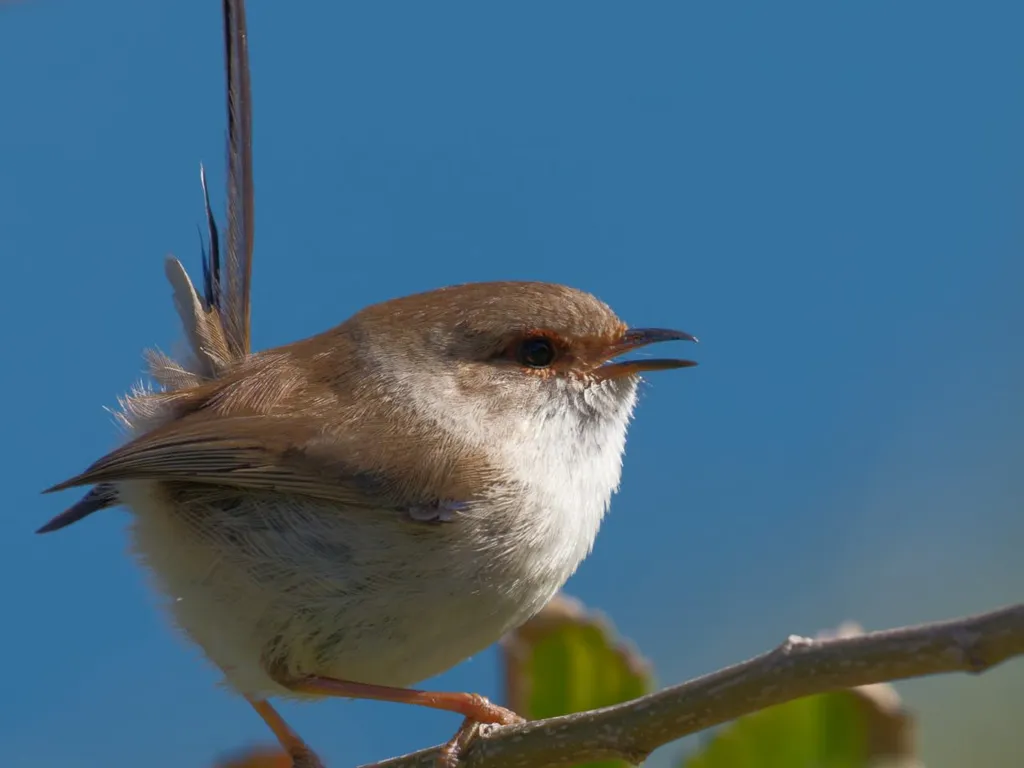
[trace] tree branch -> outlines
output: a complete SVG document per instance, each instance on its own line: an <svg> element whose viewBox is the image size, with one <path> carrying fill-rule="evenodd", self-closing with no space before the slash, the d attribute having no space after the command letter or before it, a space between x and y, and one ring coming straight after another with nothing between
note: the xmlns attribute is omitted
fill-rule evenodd
<svg viewBox="0 0 1024 768"><path fill-rule="evenodd" d="M804 696L863 685L958 671L978 674L1010 658L1024 654L1024 604L975 616L848 637L820 640L791 636L776 649L744 662L644 697L611 707L513 726L485 726L463 755L459 768L555 768L595 760L620 758L637 764L659 746L718 724ZM437 747L374 764L374 768L436 768Z"/></svg>

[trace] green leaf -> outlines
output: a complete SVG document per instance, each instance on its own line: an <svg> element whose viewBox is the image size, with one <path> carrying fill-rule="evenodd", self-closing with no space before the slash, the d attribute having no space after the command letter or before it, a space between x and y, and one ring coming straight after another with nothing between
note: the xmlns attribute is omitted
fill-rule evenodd
<svg viewBox="0 0 1024 768"><path fill-rule="evenodd" d="M715 732L699 751L684 760L682 768L866 768L886 759L890 765L921 765L915 758L912 722L891 685L879 684L802 698L743 717ZM859 626L847 625L838 634L847 635L860 633Z"/></svg>
<svg viewBox="0 0 1024 768"><path fill-rule="evenodd" d="M601 614L586 611L578 601L559 595L535 617L503 640L507 706L532 721L607 706L638 697L653 690L653 680L648 662L631 646L619 640L609 622ZM629 763L614 760L586 763L584 768L624 768Z"/></svg>

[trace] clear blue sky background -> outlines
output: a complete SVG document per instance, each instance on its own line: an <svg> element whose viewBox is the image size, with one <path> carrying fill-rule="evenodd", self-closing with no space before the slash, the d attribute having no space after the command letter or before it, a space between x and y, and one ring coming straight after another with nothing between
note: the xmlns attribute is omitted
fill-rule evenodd
<svg viewBox="0 0 1024 768"><path fill-rule="evenodd" d="M681 327L702 336L699 369L660 375L647 387L629 443L623 486L595 550L567 590L607 613L655 662L661 682L675 682L852 617L873 628L993 608L1023 597L1024 343L1024 3L716 3L275 3L253 0L250 8L257 198L254 335L260 349L321 331L373 301L462 281L518 278L564 282L598 293L630 323ZM222 752L270 737L248 706L214 687L218 676L170 630L140 572L125 554L125 512L111 510L50 538L31 534L74 496L41 497L39 490L82 469L117 441L106 406L139 377L144 346L173 347L179 332L161 266L168 251L198 269L199 162L206 162L215 192L224 186L221 28L217 2L31 0L0 10L0 245L5 287L0 305L5 501L0 519L0 581L3 585L1 743L12 768L204 767ZM1019 662L979 679L943 678L899 686L919 714L929 768L1019 765L1024 666ZM457 725L452 716L375 703L334 702L286 709L295 726L338 768L438 742ZM496 657L490 650L432 683L498 695Z"/></svg>

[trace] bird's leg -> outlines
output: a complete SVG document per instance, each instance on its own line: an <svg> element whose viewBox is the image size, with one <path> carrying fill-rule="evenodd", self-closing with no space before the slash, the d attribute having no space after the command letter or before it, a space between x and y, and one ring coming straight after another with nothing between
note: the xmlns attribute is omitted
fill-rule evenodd
<svg viewBox="0 0 1024 768"><path fill-rule="evenodd" d="M458 713L481 724L498 724L505 725L523 722L523 718L507 709L494 704L479 694L448 692L435 692L358 683L313 676L286 685L289 689L297 693L318 696L328 696L359 699L367 699L411 704Z"/></svg>
<svg viewBox="0 0 1024 768"><path fill-rule="evenodd" d="M324 768L323 763L315 753L288 725L280 715L267 701L246 697L248 701L272 731L286 752L291 757L293 768Z"/></svg>
<svg viewBox="0 0 1024 768"><path fill-rule="evenodd" d="M321 677L308 677L298 681L284 684L291 690L301 694L375 700L418 705L462 714L465 720L456 733L443 747L439 760L440 765L453 766L457 763L460 753L475 735L480 724L495 724L506 725L524 722L523 718L512 711L494 704L479 694L448 692L435 692L358 683Z"/></svg>

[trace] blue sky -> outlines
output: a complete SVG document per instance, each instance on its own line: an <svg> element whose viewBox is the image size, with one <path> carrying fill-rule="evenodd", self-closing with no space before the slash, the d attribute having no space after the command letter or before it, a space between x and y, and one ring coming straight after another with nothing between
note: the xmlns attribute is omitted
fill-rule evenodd
<svg viewBox="0 0 1024 768"><path fill-rule="evenodd" d="M874 628L983 610L1020 599L1024 438L1022 331L1024 274L1024 7L1019 3L520 3L253 3L249 8L254 91L257 222L253 327L258 348L320 332L371 302L451 283L496 279L546 279L594 291L634 325L681 327L700 336L699 368L657 376L646 389L629 440L623 486L593 553L567 590L603 611L653 659L662 683L676 682L852 617ZM198 269L199 162L206 162L214 192L223 188L222 32L216 3L30 0L0 10L0 244L7 288L0 309L4 370L6 503L0 518L0 579L6 586L0 740L15 768L208 766L218 754L270 737L247 705L215 687L217 675L172 631L126 549L124 511L108 511L57 535L36 538L31 532L74 498L37 493L81 469L116 443L107 407L140 376L143 347L173 347L179 334L161 264L168 251ZM899 686L920 716L928 766L1010 766L1023 748L1024 667L1019 661L979 679L943 678ZM440 742L457 725L453 716L378 703L333 702L286 709L295 727L337 767ZM437 686L499 694L493 650L431 682Z"/></svg>

